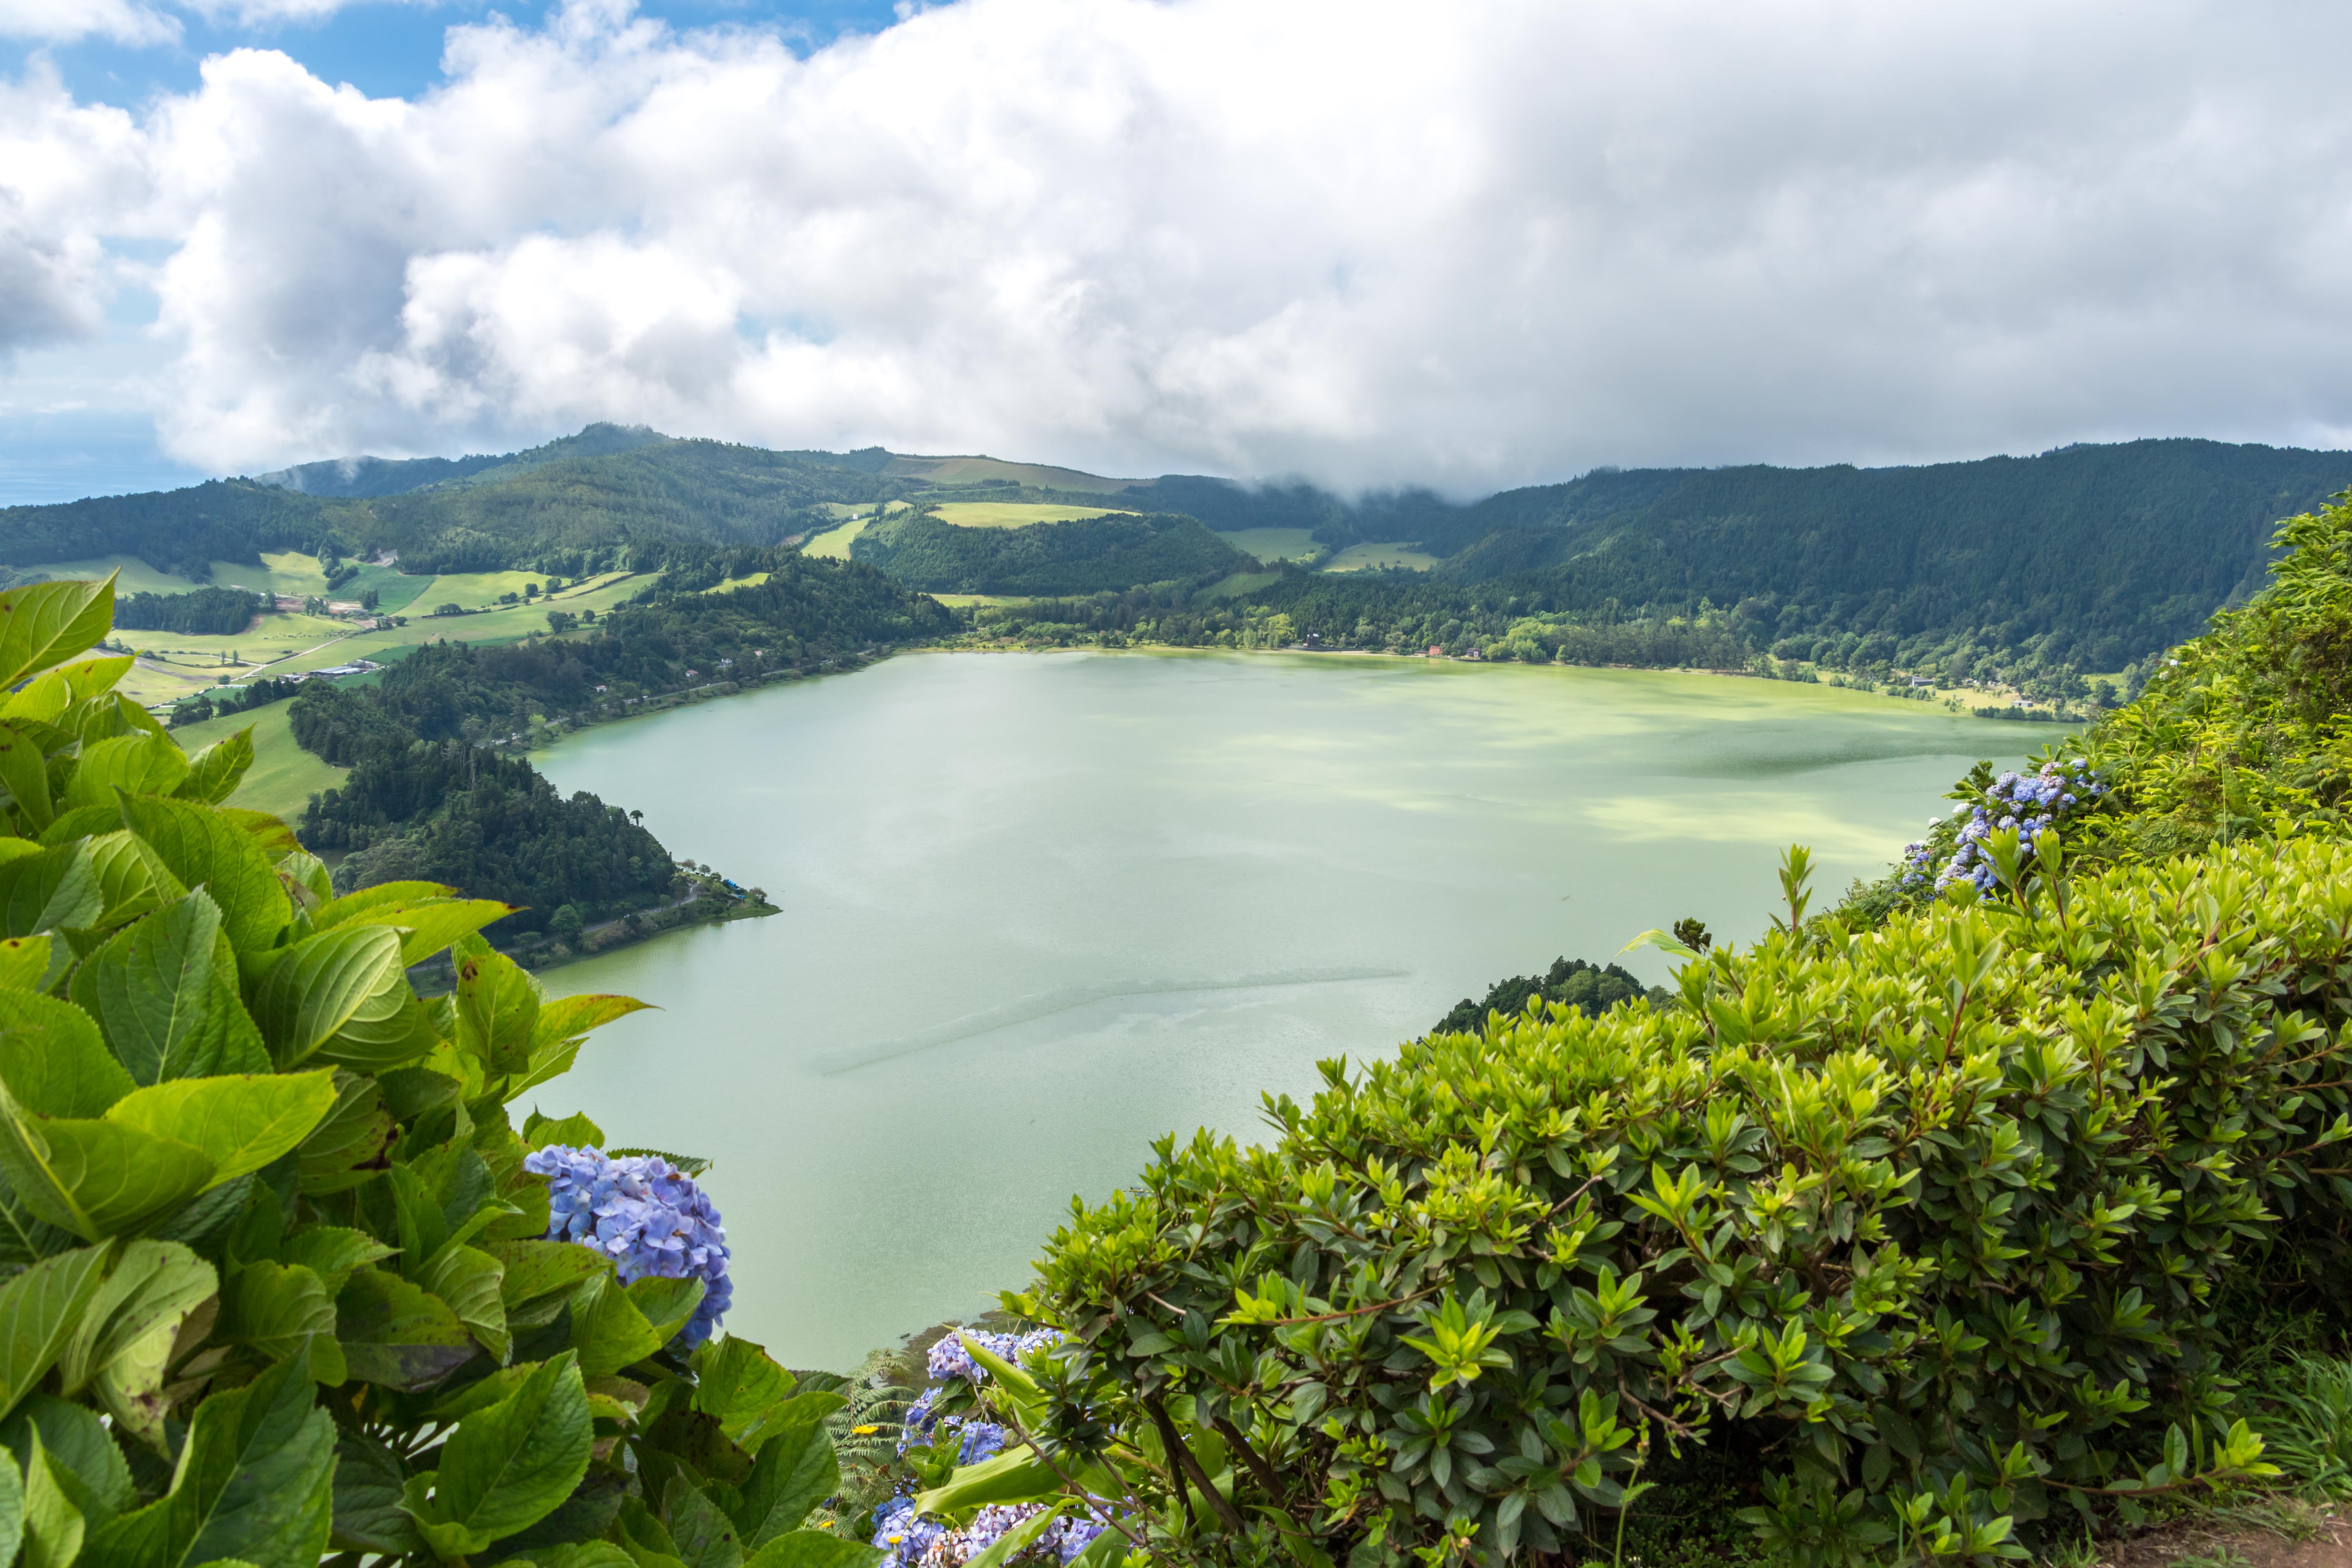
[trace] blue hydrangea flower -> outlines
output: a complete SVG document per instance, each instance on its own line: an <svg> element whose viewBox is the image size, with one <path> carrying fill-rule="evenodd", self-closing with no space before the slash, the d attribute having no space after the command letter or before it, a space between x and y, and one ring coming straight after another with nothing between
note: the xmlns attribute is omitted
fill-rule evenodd
<svg viewBox="0 0 2352 1568"><path fill-rule="evenodd" d="M609 1156L598 1149L551 1145L526 1155L524 1170L549 1179L551 1217L547 1238L593 1247L614 1259L623 1284L645 1278L698 1279L707 1288L700 1304L673 1342L688 1351L708 1340L732 1300L729 1254L719 1214L695 1183L665 1160L652 1155Z"/></svg>
<svg viewBox="0 0 2352 1568"><path fill-rule="evenodd" d="M945 1524L916 1515L911 1499L902 1496L890 1498L874 1514L876 1529L869 1544L886 1552L884 1562L895 1568L918 1568L933 1547L950 1533Z"/></svg>
<svg viewBox="0 0 2352 1568"><path fill-rule="evenodd" d="M927 1372L931 1378L940 1380L959 1378L977 1385L985 1376L965 1345L964 1335L1001 1359L1017 1364L1028 1352L1058 1344L1063 1337L1057 1330L1041 1329L1016 1335L988 1332L961 1328L951 1332L932 1346L927 1357Z"/></svg>

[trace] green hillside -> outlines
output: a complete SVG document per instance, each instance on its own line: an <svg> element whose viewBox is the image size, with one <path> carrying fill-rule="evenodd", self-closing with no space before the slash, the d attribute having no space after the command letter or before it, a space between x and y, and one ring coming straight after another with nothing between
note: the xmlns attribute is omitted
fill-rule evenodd
<svg viewBox="0 0 2352 1568"><path fill-rule="evenodd" d="M1196 520L1178 515L1111 515L1016 528L961 528L925 513L907 512L870 524L849 543L851 554L915 588L960 593L1014 595L1091 593L1180 579L1213 580L1248 564L1247 558Z"/></svg>

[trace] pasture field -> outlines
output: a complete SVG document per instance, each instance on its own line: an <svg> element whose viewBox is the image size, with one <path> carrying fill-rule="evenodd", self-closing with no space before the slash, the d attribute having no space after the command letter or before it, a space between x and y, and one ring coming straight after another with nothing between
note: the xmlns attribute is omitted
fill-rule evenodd
<svg viewBox="0 0 2352 1568"><path fill-rule="evenodd" d="M1310 531L1303 529L1262 528L1220 532L1219 537L1234 546L1269 564L1278 561L1312 560L1322 549L1312 538Z"/></svg>
<svg viewBox="0 0 2352 1568"><path fill-rule="evenodd" d="M256 751L255 762L226 804L265 811L290 819L301 811L310 795L339 786L349 773L299 748L290 733L290 699L250 712L224 716L173 731L173 736L190 754L250 724Z"/></svg>
<svg viewBox="0 0 2352 1568"><path fill-rule="evenodd" d="M870 519L858 518L819 535L803 546L803 552L810 557L845 561L849 559L850 542L869 525Z"/></svg>
<svg viewBox="0 0 2352 1568"><path fill-rule="evenodd" d="M1055 466L1012 462L982 456L918 457L895 455L884 471L890 476L921 479L932 484L953 485L1007 479L1040 488L1089 493L1116 492L1139 481L1093 475Z"/></svg>
<svg viewBox="0 0 2352 1568"><path fill-rule="evenodd" d="M1424 571L1434 565L1437 559L1407 543L1383 542L1353 545L1339 552L1322 569L1328 572L1341 572L1393 566L1416 571Z"/></svg>
<svg viewBox="0 0 2352 1568"><path fill-rule="evenodd" d="M950 502L937 505L929 509L943 521L955 526L975 528L1019 528L1045 522L1084 520L1107 515L1132 515L1115 509L1040 503L1000 502Z"/></svg>
<svg viewBox="0 0 2352 1568"><path fill-rule="evenodd" d="M972 594L934 593L929 595L942 605L951 607L967 607L978 605L986 605L1002 607L1024 605L1034 601L1030 597Z"/></svg>
<svg viewBox="0 0 2352 1568"><path fill-rule="evenodd" d="M110 573L118 573L117 592L125 595L139 592L164 594L185 593L204 585L177 574L158 571L135 557L119 555L47 563L20 569L15 574L25 582L102 579Z"/></svg>
<svg viewBox="0 0 2352 1568"><path fill-rule="evenodd" d="M1243 573L1231 574L1199 593L1196 597L1211 599L1226 599L1264 589L1279 581L1281 576L1277 572Z"/></svg>
<svg viewBox="0 0 2352 1568"><path fill-rule="evenodd" d="M772 574L762 572L724 581L706 591L712 593L725 593L759 585L768 581Z"/></svg>

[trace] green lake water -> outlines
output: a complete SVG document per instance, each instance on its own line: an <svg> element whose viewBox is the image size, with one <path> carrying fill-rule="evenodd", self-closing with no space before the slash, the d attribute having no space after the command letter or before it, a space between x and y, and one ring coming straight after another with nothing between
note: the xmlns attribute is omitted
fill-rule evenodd
<svg viewBox="0 0 2352 1568"><path fill-rule="evenodd" d="M1312 1093L1318 1058L1381 1055L1500 976L1541 969L1559 954L1606 960L1639 931L1695 914L1724 939L1748 940L1768 920L1779 850L1801 840L1821 857L1816 908L1884 865L1944 806L1940 793L1979 756L2012 761L2059 733L1826 688L1697 676L1338 657L1080 652L1039 655L909 654L854 675L772 689L574 736L537 759L555 784L635 807L671 850L768 890L781 915L683 933L549 973L551 991L622 991L658 1005L595 1035L575 1070L535 1097L548 1114L587 1110L614 1142L706 1154L736 1259L731 1328L795 1365L849 1368L867 1351L1017 1287L1076 1192L1097 1200L1135 1176L1155 1135L1207 1126L1254 1138L1261 1092ZM1654 982L1667 964L1649 951L1622 962Z"/></svg>

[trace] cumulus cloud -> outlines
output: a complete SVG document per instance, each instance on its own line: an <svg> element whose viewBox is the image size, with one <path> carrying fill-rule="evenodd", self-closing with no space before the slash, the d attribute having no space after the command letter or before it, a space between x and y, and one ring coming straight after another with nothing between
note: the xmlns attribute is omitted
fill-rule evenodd
<svg viewBox="0 0 2352 1568"><path fill-rule="evenodd" d="M1909 460L2162 432L2336 444L2352 426L2352 110L2282 79L2282 63L2341 58L2352 12L2185 3L1901 6L1798 0L1731 7L1689 0L1428 8L1351 0L964 0L802 56L756 27L675 32L612 0L574 0L536 30L497 20L448 30L446 86L410 103L326 86L280 53L247 49L206 61L201 89L126 118L29 81L0 104L0 310L64 331L115 283L91 258L107 235L161 238L153 396L166 442L189 459L242 468L357 450L446 452L609 417L761 443L990 451L1130 473L1176 468L1478 489L1615 462ZM16 146L66 169L37 189Z"/></svg>
<svg viewBox="0 0 2352 1568"><path fill-rule="evenodd" d="M169 42L180 37L180 24L171 16L134 0L0 0L0 37L37 40L48 43L72 43L92 36L131 46Z"/></svg>

